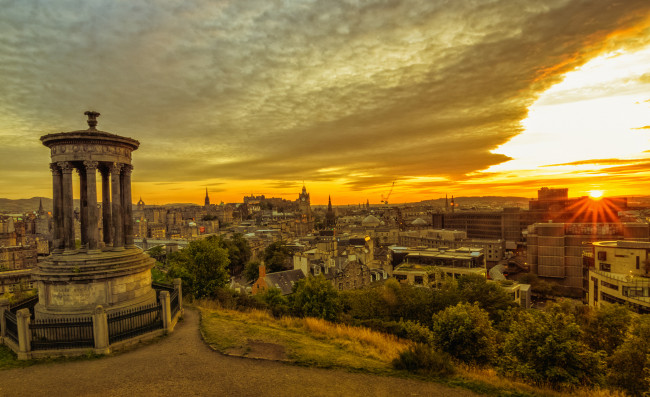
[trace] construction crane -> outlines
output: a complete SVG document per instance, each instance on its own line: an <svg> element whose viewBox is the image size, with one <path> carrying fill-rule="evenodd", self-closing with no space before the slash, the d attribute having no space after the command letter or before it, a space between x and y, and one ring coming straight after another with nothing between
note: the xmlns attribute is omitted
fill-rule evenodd
<svg viewBox="0 0 650 397"><path fill-rule="evenodd" d="M395 183L395 181L393 181L390 189L387 195L384 197L382 193L381 197L381 201L382 203L387 205L388 204L388 200L393 190Z"/></svg>

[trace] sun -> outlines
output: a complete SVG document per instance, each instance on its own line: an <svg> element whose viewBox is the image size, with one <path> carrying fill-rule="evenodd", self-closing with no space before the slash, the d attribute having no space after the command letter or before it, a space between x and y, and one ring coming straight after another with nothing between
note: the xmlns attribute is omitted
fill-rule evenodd
<svg viewBox="0 0 650 397"><path fill-rule="evenodd" d="M598 199L602 198L604 192L601 190L593 190L589 191L589 196L593 199Z"/></svg>

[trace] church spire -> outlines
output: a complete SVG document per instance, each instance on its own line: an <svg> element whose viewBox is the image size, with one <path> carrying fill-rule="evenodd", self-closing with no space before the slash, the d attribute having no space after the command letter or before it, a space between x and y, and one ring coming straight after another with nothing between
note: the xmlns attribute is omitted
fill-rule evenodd
<svg viewBox="0 0 650 397"><path fill-rule="evenodd" d="M205 205L207 208L210 204L210 200L208 194L208 190L206 186L205 204Z"/></svg>
<svg viewBox="0 0 650 397"><path fill-rule="evenodd" d="M41 215L45 213L42 202L42 198L40 199L39 200L39 205L38 214Z"/></svg>

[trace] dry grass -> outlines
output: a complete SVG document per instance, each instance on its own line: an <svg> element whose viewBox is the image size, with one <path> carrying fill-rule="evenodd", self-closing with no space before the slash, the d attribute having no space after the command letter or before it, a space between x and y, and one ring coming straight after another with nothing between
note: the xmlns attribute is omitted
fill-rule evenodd
<svg viewBox="0 0 650 397"><path fill-rule="evenodd" d="M396 336L378 332L367 328L350 326L342 324L335 324L322 319L314 318L302 318L284 317L279 321L283 326L297 328L301 328L309 332L316 337L323 338L337 343L349 350L359 354L363 354L377 359L382 361L389 362L398 357L400 352L408 348L410 342L397 338Z"/></svg>
<svg viewBox="0 0 650 397"><path fill-rule="evenodd" d="M408 343L393 336L358 327L351 327L311 318L297 318L285 317L278 320L265 311L253 310L243 312L218 308L220 305L210 302L196 302L202 313L201 329L205 340L216 349L225 353L236 352L247 352L253 344L266 343L282 346L289 360L298 364L329 368L334 367L378 373L388 373L392 371L391 361L399 355L400 351L408 347Z"/></svg>
<svg viewBox="0 0 650 397"><path fill-rule="evenodd" d="M569 391L558 391L548 387L533 386L520 381L511 379L498 375L494 369L490 368L481 368L462 364L458 364L459 375L469 380L491 386L496 389L505 390L514 390L534 396L565 397L629 397L625 392L606 389L602 389L580 388Z"/></svg>

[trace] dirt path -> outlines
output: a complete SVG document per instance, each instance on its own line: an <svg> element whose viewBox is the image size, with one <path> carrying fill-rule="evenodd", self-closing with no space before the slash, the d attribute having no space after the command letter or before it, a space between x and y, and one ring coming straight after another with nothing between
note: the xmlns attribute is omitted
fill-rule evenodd
<svg viewBox="0 0 650 397"><path fill-rule="evenodd" d="M38 365L26 368L0 371L0 396L172 396L366 396L471 396L475 394L465 390L449 388L432 383L340 371L298 367L277 362L225 356L212 350L201 341L198 326L198 313L192 310L185 310L184 319L171 335L154 344L144 346L129 352L95 360Z"/></svg>

